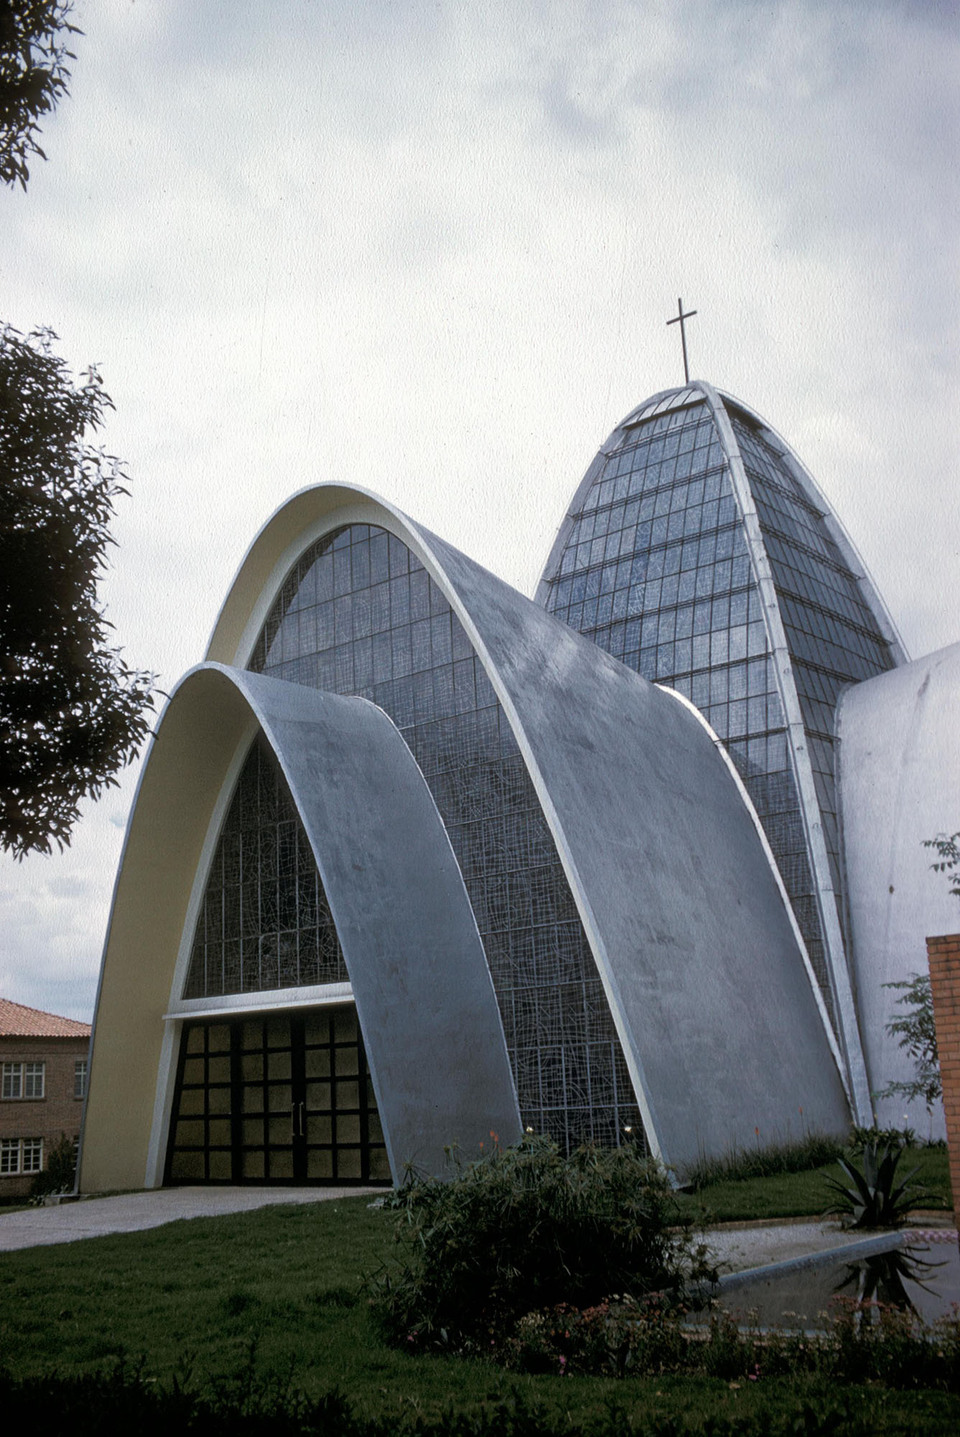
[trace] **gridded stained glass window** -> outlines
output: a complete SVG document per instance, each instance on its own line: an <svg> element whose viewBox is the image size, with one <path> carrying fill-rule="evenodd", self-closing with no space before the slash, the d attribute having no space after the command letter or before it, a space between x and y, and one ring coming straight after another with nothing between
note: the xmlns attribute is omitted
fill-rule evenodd
<svg viewBox="0 0 960 1437"><path fill-rule="evenodd" d="M329 908L309 844L275 757L262 739L256 740L243 766L214 856L197 925L184 997L189 998L347 981L347 973Z"/></svg>
<svg viewBox="0 0 960 1437"><path fill-rule="evenodd" d="M304 554L288 579L256 646L250 667L275 677L336 692L366 696L384 709L397 724L429 784L458 859L490 964L525 1123L555 1137L564 1148L589 1140L612 1146L626 1127L641 1132L640 1117L600 980L551 836L511 729L464 631L438 587L400 539L375 526L350 525L324 538Z"/></svg>
<svg viewBox="0 0 960 1437"><path fill-rule="evenodd" d="M712 413L695 389L643 410L623 427L577 513L555 571L547 576L549 610L651 680L674 687L698 707L727 746L764 824L827 1001L831 1004L820 919L774 663L734 491ZM832 747L833 709L840 686L891 667L889 652L851 574L815 509L781 458L738 410L731 415L755 500L781 606L804 718L810 732L810 751L828 844L837 858Z"/></svg>

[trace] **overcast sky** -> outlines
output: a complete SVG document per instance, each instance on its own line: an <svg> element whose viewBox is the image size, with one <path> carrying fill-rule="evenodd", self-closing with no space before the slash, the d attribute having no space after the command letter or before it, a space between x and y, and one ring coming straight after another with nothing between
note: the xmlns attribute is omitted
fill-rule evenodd
<svg viewBox="0 0 960 1437"><path fill-rule="evenodd" d="M531 594L565 506L602 439L641 398L683 380L675 304L699 311L688 327L691 371L747 401L795 446L863 554L913 657L960 639L960 505L958 501L958 91L960 24L954 0L757 0L546 0L542 3L394 0L85 0L70 95L46 127L28 193L0 193L0 317L23 329L49 324L76 369L96 361L116 405L103 441L128 464L133 490L117 515L107 609L130 662L156 671L166 688L201 657L218 608L253 534L293 490L330 478L371 487ZM66 854L0 864L0 993L17 1001L88 1020L135 769L85 816Z"/></svg>

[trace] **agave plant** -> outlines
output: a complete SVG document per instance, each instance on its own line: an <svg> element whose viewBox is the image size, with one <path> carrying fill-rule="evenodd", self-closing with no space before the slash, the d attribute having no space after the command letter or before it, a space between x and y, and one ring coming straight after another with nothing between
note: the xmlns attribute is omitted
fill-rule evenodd
<svg viewBox="0 0 960 1437"><path fill-rule="evenodd" d="M895 1228L903 1225L910 1207L925 1194L922 1189L910 1183L919 1169L915 1168L898 1181L897 1169L904 1150L897 1144L868 1141L864 1143L861 1152L863 1171L859 1170L850 1156L839 1159L839 1164L848 1179L848 1184L828 1177L827 1183L838 1195L838 1199L826 1212L839 1215L855 1228Z"/></svg>

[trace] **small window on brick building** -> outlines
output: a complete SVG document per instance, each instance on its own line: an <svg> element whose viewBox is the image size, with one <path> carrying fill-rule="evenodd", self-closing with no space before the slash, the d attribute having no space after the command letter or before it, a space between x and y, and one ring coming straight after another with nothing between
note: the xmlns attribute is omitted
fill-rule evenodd
<svg viewBox="0 0 960 1437"><path fill-rule="evenodd" d="M43 1139L39 1138L21 1139L22 1165L21 1170L25 1173L37 1173L41 1171L43 1166Z"/></svg>
<svg viewBox="0 0 960 1437"><path fill-rule="evenodd" d="M43 1165L43 1139L38 1137L22 1139L8 1138L0 1140L0 1177L41 1172Z"/></svg>
<svg viewBox="0 0 960 1437"><path fill-rule="evenodd" d="M74 1098L81 1099L86 1095L88 1063L87 1058L76 1058L75 1063L74 1090Z"/></svg>
<svg viewBox="0 0 960 1437"><path fill-rule="evenodd" d="M0 1091L3 1100L28 1099L42 1099L45 1095L45 1063L41 1061L31 1062L3 1062L2 1087Z"/></svg>

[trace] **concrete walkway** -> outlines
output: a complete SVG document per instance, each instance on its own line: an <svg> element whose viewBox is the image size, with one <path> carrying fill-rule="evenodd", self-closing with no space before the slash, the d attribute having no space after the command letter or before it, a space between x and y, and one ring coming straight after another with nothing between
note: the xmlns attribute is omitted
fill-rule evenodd
<svg viewBox="0 0 960 1437"><path fill-rule="evenodd" d="M384 1188L331 1188L177 1187L113 1196L87 1198L5 1214L0 1208L0 1252L74 1241L106 1234L140 1231L183 1219L247 1211L270 1205L311 1203L360 1195L381 1196Z"/></svg>
<svg viewBox="0 0 960 1437"><path fill-rule="evenodd" d="M705 1232L701 1237L714 1255L721 1274L745 1271L777 1263L788 1262L851 1246L858 1241L876 1235L843 1228L834 1220L782 1219L764 1223L754 1222L741 1225L725 1224ZM913 1222L902 1230L905 1240L912 1235L917 1242L937 1241L958 1242L952 1216L945 1213L917 1214Z"/></svg>

